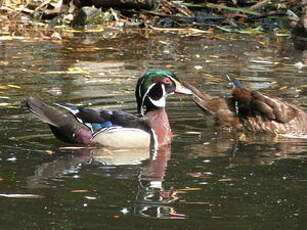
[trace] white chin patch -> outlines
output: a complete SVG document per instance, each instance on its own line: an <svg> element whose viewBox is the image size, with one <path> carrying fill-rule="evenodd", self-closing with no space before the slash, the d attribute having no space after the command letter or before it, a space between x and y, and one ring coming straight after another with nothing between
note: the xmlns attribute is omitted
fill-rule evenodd
<svg viewBox="0 0 307 230"><path fill-rule="evenodd" d="M155 105L157 107L165 107L166 105L166 101L165 97L161 97L159 100L155 100L149 97L149 99L153 105Z"/></svg>

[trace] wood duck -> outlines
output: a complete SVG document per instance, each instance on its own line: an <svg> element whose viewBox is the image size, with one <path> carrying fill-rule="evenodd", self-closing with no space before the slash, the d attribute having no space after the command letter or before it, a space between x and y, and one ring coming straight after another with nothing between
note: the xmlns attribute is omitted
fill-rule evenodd
<svg viewBox="0 0 307 230"><path fill-rule="evenodd" d="M251 91L247 89L236 79L227 75L228 80L233 84L232 97L223 97L213 96L203 93L188 83L184 83L185 87L189 88L193 93L193 101L206 113L215 117L218 126L228 128L233 128L236 130L240 130L245 129L255 133L287 134L302 135L307 135L307 113L297 106L281 99L267 96L257 91Z"/></svg>
<svg viewBox="0 0 307 230"><path fill-rule="evenodd" d="M54 135L59 139L65 142L81 144L97 144L112 148L140 148L152 146L157 147L170 144L172 134L167 114L165 110L167 96L175 93L187 95L192 95L191 91L183 86L178 79L173 73L163 70L153 70L147 72L138 79L135 91L137 106L139 117L123 111L101 110L86 108L81 108L65 104L56 104L59 108L46 104L38 99L30 97L26 100L26 104L29 110L37 116L41 120L49 125Z"/></svg>

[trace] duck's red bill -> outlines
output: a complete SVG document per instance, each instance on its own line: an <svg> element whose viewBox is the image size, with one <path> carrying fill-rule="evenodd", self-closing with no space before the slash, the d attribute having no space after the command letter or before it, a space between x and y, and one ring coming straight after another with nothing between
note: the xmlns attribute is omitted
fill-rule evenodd
<svg viewBox="0 0 307 230"><path fill-rule="evenodd" d="M192 91L189 89L185 87L180 84L181 85L177 85L176 88L175 93L185 95L193 95Z"/></svg>

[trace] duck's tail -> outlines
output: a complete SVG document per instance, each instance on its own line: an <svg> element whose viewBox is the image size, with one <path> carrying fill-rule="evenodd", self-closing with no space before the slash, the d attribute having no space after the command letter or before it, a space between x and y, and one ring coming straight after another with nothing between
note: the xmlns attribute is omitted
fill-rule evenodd
<svg viewBox="0 0 307 230"><path fill-rule="evenodd" d="M69 112L62 110L56 108L52 106L47 104L36 98L31 97L26 100L26 105L29 110L41 120L46 123L48 123L54 135L59 139L65 142L76 143L88 143L91 136L89 129L85 125L78 122L74 115ZM80 132L82 132L82 137L78 137Z"/></svg>
<svg viewBox="0 0 307 230"><path fill-rule="evenodd" d="M41 120L44 122L56 127L60 127L63 123L63 120L67 119L67 113L45 103L36 98L31 97L26 100L26 104L27 108Z"/></svg>
<svg viewBox="0 0 307 230"><path fill-rule="evenodd" d="M227 74L226 75L226 76L229 81L233 86L233 88L245 88L243 84L238 80L233 77L232 77Z"/></svg>

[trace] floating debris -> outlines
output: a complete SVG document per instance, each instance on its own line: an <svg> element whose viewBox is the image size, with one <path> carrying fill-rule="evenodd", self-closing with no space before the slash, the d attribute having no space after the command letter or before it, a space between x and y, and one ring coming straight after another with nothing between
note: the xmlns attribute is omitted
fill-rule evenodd
<svg viewBox="0 0 307 230"><path fill-rule="evenodd" d="M0 197L13 198L29 198L33 199L44 198L44 196L35 194L0 194Z"/></svg>

